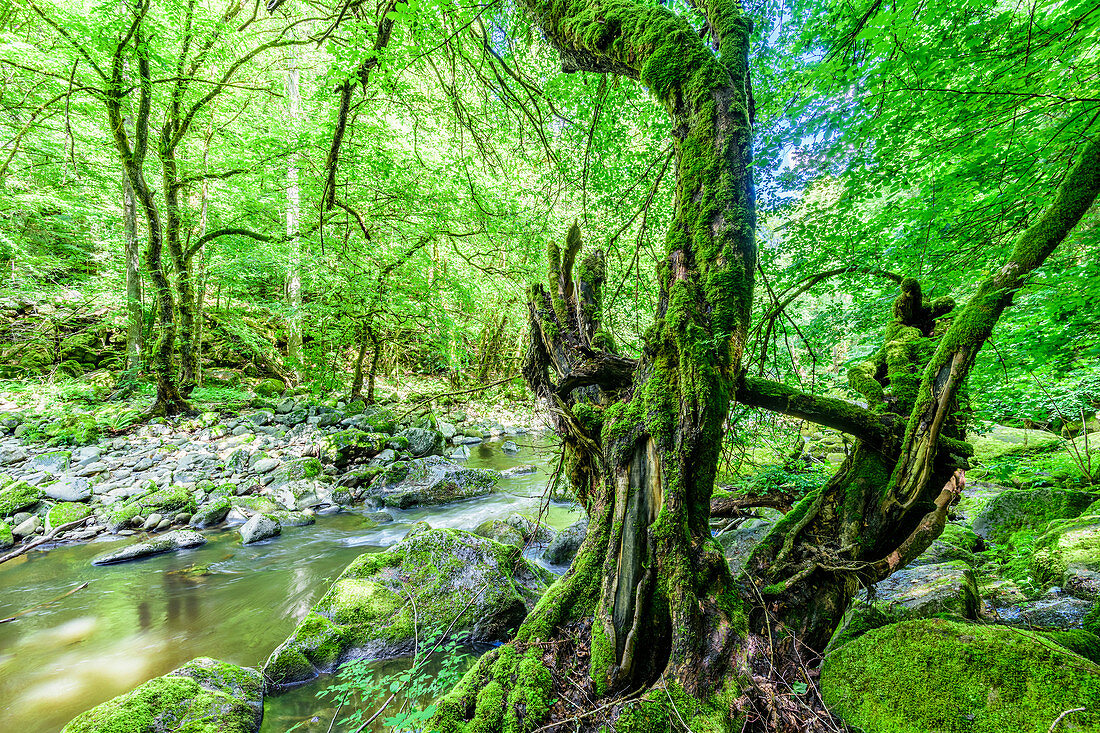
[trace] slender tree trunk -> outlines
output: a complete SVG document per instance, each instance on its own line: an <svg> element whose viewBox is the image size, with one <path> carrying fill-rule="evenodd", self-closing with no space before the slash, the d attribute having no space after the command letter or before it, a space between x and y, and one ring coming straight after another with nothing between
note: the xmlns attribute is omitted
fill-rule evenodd
<svg viewBox="0 0 1100 733"><path fill-rule="evenodd" d="M359 337L359 345L355 362L353 381L349 398L352 401L363 399L362 391L364 380L364 372L363 365L368 345L367 328L362 328Z"/></svg>
<svg viewBox="0 0 1100 733"><path fill-rule="evenodd" d="M299 170L297 157L292 155L289 160L287 175L287 206L286 225L287 235L291 238L289 243L288 280L287 288L290 313L289 317L288 358L295 373L300 375L302 336L301 314L302 301L300 263L301 259L301 245L300 238L294 235L299 231L300 203ZM296 53L291 53L287 80L288 94L288 109L293 141L297 144L297 132L301 114L301 99L299 87L299 71Z"/></svg>
<svg viewBox="0 0 1100 733"><path fill-rule="evenodd" d="M135 373L140 370L143 345L142 332L142 280L140 262L140 249L137 237L137 204L132 186L127 175L123 173L123 211L125 236L126 284L127 331L125 371Z"/></svg>

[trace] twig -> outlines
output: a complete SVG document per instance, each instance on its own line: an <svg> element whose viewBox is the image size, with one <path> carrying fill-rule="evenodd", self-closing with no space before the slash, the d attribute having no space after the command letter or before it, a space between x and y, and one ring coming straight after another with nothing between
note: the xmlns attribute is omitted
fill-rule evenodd
<svg viewBox="0 0 1100 733"><path fill-rule="evenodd" d="M25 553L31 549L51 540L62 532L87 522L90 517L86 517L67 523L55 528L50 532L12 552L0 557L0 565Z"/></svg>
<svg viewBox="0 0 1100 733"><path fill-rule="evenodd" d="M88 586L90 581L86 581L80 585L52 599L26 609L9 617L0 620L0 624L11 622L26 614L43 607L54 603Z"/></svg>
<svg viewBox="0 0 1100 733"><path fill-rule="evenodd" d="M1054 721L1050 727L1048 733L1052 733L1064 717L1072 713L1079 712L1084 712L1088 708L1082 707L1063 711Z"/></svg>
<svg viewBox="0 0 1100 733"><path fill-rule="evenodd" d="M443 397L455 396L480 391L511 381L521 375L514 374L508 377L470 389L458 391L441 393L424 398L414 404L405 412L400 415L402 419L407 416L420 406L433 400Z"/></svg>

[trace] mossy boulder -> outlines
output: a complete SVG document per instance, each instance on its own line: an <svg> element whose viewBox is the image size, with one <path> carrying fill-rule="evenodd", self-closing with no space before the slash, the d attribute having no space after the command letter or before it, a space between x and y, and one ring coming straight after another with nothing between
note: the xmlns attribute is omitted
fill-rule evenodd
<svg viewBox="0 0 1100 733"><path fill-rule="evenodd" d="M273 475L273 483L309 479L314 479L322 473L322 463L315 457L305 457L291 460L284 463L276 469Z"/></svg>
<svg viewBox="0 0 1100 733"><path fill-rule="evenodd" d="M136 496L125 502L111 506L107 514L106 523L109 531L116 532L128 525L135 516L147 516L151 513L157 513L167 516L179 513L188 513L193 515L197 508L196 502L190 490L180 486L172 486L165 489L155 489L144 494Z"/></svg>
<svg viewBox="0 0 1100 733"><path fill-rule="evenodd" d="M827 647L827 653L848 643L873 629L903 621L936 617L964 621L977 619L980 609L980 596L975 574L971 566L964 562L956 560L944 563L915 566L897 572L874 586L872 593L861 594L845 615Z"/></svg>
<svg viewBox="0 0 1100 733"><path fill-rule="evenodd" d="M261 675L255 670L217 661L209 658L198 658L167 674L151 680L131 691L106 702L79 715L63 729L63 733L252 733L258 730L262 719L263 683Z"/></svg>
<svg viewBox="0 0 1100 733"><path fill-rule="evenodd" d="M405 438L407 442L407 450L415 457L422 457L430 455L441 455L444 443L444 439L441 433L431 429L427 429L411 427L396 434L394 438Z"/></svg>
<svg viewBox="0 0 1100 733"><path fill-rule="evenodd" d="M11 483L0 491L0 517L6 517L35 506L45 495L44 490L21 481Z"/></svg>
<svg viewBox="0 0 1100 733"><path fill-rule="evenodd" d="M998 543L1006 541L1012 533L1020 529L1040 530L1051 520L1077 517L1095 500L1095 496L1087 492L1047 487L1026 490L1005 490L990 499L974 517L972 525L975 532L983 537Z"/></svg>
<svg viewBox="0 0 1100 733"><path fill-rule="evenodd" d="M12 532L12 527L4 521L0 521L0 550L8 549L14 545L14 536Z"/></svg>
<svg viewBox="0 0 1100 733"><path fill-rule="evenodd" d="M26 467L31 471L44 471L56 475L63 473L69 469L72 453L67 450L57 450L41 454L36 456L30 460Z"/></svg>
<svg viewBox="0 0 1100 733"><path fill-rule="evenodd" d="M586 536L589 522L589 518L585 517L558 533L544 552L542 557L547 562L557 565L569 565L575 557Z"/></svg>
<svg viewBox="0 0 1100 733"><path fill-rule="evenodd" d="M489 494L501 475L494 470L465 468L438 455L409 461L407 473L398 481L387 480L387 475L375 480L368 493L386 506L404 509L413 506L437 505Z"/></svg>
<svg viewBox="0 0 1100 733"><path fill-rule="evenodd" d="M368 431L392 435L396 429L397 419L396 415L389 409L372 405L365 408L361 413L357 426Z"/></svg>
<svg viewBox="0 0 1100 733"><path fill-rule="evenodd" d="M92 508L86 504L74 502L59 502L51 507L46 515L45 528L47 532L55 528L88 516L92 513Z"/></svg>
<svg viewBox="0 0 1100 733"><path fill-rule="evenodd" d="M1051 523L1048 529L1036 542L1035 551L1031 558L1030 567L1035 579L1041 584L1052 584L1061 583L1067 571L1072 567L1095 572L1100 571L1100 516L1088 515L1072 520Z"/></svg>
<svg viewBox="0 0 1100 733"><path fill-rule="evenodd" d="M824 700L831 710L855 726L876 733L1046 733L1063 711L1086 708L1063 717L1059 731L1100 731L1100 667L1032 632L997 626L981 626L936 619L904 622L872 630L826 657L820 683Z"/></svg>
<svg viewBox="0 0 1100 733"><path fill-rule="evenodd" d="M175 530L155 538L129 545L117 550L113 550L99 555L92 560L92 565L101 565L114 564L179 550L192 548L205 544L207 540L203 535L192 530Z"/></svg>
<svg viewBox="0 0 1100 733"><path fill-rule="evenodd" d="M333 503L333 491L331 485L315 480L303 480L290 481L264 488L264 494L269 496L283 507L289 510L300 510L320 505Z"/></svg>
<svg viewBox="0 0 1100 733"><path fill-rule="evenodd" d="M254 388L255 394L261 397L269 398L277 396L285 392L286 386L281 380L270 378L260 381Z"/></svg>
<svg viewBox="0 0 1100 733"><path fill-rule="evenodd" d="M319 446L319 458L322 463L335 465L339 468L343 468L352 463L373 457L383 449L389 437L383 433L370 433L354 428L325 435L321 440Z"/></svg>
<svg viewBox="0 0 1100 733"><path fill-rule="evenodd" d="M216 525L224 521L232 506L231 500L226 496L215 496L199 506L193 514L189 523L191 527L202 529Z"/></svg>
<svg viewBox="0 0 1100 733"><path fill-rule="evenodd" d="M525 617L529 605L545 590L551 578L546 571L524 559L516 549L460 530L423 528L384 552L363 554L352 562L286 641L271 655L262 672L273 686L293 684L332 670L348 658L388 658L412 654L416 638L447 631L452 638L461 636L473 642L504 640Z"/></svg>
<svg viewBox="0 0 1100 733"><path fill-rule="evenodd" d="M474 534L485 537L506 545L521 547L525 544L522 532L499 519L490 519L483 522L474 530Z"/></svg>

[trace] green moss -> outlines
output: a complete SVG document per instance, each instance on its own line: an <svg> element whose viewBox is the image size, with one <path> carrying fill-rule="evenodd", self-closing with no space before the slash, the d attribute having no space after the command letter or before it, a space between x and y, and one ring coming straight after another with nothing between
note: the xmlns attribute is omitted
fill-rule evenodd
<svg viewBox="0 0 1100 733"><path fill-rule="evenodd" d="M255 671L200 658L166 675L152 679L130 692L108 701L76 717L63 729L64 733L151 733L170 730L179 733L252 733L258 728L261 716L262 683Z"/></svg>
<svg viewBox="0 0 1100 733"><path fill-rule="evenodd" d="M1038 583L1060 583L1063 575L1070 565L1081 565L1090 569L1100 571L1100 516L1086 516L1078 519L1052 522L1047 532L1037 539L1034 553L1031 560L1031 570Z"/></svg>
<svg viewBox="0 0 1100 733"><path fill-rule="evenodd" d="M116 530L126 525L136 516L147 516L151 513L159 513L165 515L172 513L195 513L197 505L190 491L182 486L172 486L162 490L153 490L148 493L134 497L124 503L113 505L108 510L107 520L109 528Z"/></svg>
<svg viewBox="0 0 1100 733"><path fill-rule="evenodd" d="M60 502L51 507L46 516L46 531L88 516L92 513L92 508L86 504L75 502Z"/></svg>
<svg viewBox="0 0 1100 733"><path fill-rule="evenodd" d="M286 386L281 380L271 378L263 380L256 385L253 391L261 397L275 397L285 392Z"/></svg>
<svg viewBox="0 0 1100 733"><path fill-rule="evenodd" d="M21 481L10 484L0 491L0 517L7 517L36 505L45 495L43 490Z"/></svg>
<svg viewBox="0 0 1100 733"><path fill-rule="evenodd" d="M618 733L666 733L671 730L683 730L684 726L693 733L727 733L743 729L743 722L731 715L738 692L735 676L731 675L725 679L722 685L712 694L702 699L688 693L677 683L669 683L652 689L639 699L631 701L623 706L619 719L615 721L614 730Z"/></svg>
<svg viewBox="0 0 1100 733"><path fill-rule="evenodd" d="M10 547L14 544L14 537L11 526L7 523L3 521L0 521L0 549L6 549Z"/></svg>
<svg viewBox="0 0 1100 733"><path fill-rule="evenodd" d="M1100 667L1028 631L998 626L978 626L935 619L900 623L874 630L836 651L825 662L821 683L825 703L850 723L877 733L1047 733L1052 722L1065 710L1081 707L1089 708L1066 719L1066 730L1100 730L1100 710L1091 703L1100 698Z"/></svg>
<svg viewBox="0 0 1100 733"><path fill-rule="evenodd" d="M1035 632L1042 636L1065 648L1070 650L1095 663L1100 664L1100 637L1089 631L1081 629L1072 629L1070 630L1041 630Z"/></svg>

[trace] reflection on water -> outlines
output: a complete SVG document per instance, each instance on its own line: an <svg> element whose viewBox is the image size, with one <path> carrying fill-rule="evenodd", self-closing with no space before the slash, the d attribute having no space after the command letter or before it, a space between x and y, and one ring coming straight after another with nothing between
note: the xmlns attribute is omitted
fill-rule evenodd
<svg viewBox="0 0 1100 733"><path fill-rule="evenodd" d="M396 521L368 530L356 512L320 517L314 526L286 529L279 539L242 547L236 530L210 531L206 546L134 562L101 567L90 566L91 558L125 539L118 538L28 554L0 566L0 619L55 599L87 581L89 586L0 626L0 732L53 733L80 712L201 655L249 666L260 665L347 564L361 552L382 550L400 539L414 522L427 519L433 526L472 529L486 519L502 518L514 511L537 513L549 472L556 463L551 455L539 453L530 438L515 457L502 453L497 442L472 447L468 466L502 469L528 462L540 467L537 473L503 479L493 495L441 507L391 511ZM282 731L315 714L322 721L304 729L326 731L335 708L314 697L324 683L313 683L266 701L264 731ZM551 505L543 521L561 529L577 519L576 510L564 505ZM376 663L375 668L398 672L408 666L407 659Z"/></svg>

